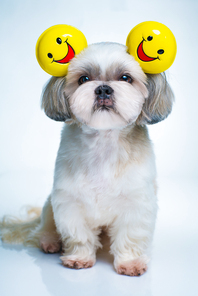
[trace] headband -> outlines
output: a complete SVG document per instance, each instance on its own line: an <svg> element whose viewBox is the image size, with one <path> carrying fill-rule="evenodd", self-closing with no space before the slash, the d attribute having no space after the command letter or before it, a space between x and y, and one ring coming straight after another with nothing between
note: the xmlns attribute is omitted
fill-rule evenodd
<svg viewBox="0 0 198 296"><path fill-rule="evenodd" d="M174 35L168 27L158 22L151 21L147 21L139 24L132 29L128 35L126 42L128 53L132 55L139 63L145 73L156 74L160 73L168 69L174 61L176 55L177 47L176 41ZM56 25L49 28L42 33L39 38L36 45L36 57L41 68L49 74L55 76L66 76L70 60L83 50L83 49L87 47L87 42L83 33L73 26L65 25Z"/></svg>

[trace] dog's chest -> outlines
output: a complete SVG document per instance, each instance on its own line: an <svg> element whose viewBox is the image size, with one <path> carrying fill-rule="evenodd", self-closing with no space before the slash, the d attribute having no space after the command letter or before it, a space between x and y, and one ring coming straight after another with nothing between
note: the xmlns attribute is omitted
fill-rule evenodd
<svg viewBox="0 0 198 296"><path fill-rule="evenodd" d="M84 165L88 174L104 179L115 170L115 166L119 157L118 135L109 130L104 132L96 133L91 136L85 138L82 147L83 147L81 157L82 162Z"/></svg>
<svg viewBox="0 0 198 296"><path fill-rule="evenodd" d="M82 196L88 198L92 197L99 198L104 196L117 195L119 190L124 187L123 184L129 176L127 167L130 166L129 156L127 151L120 142L119 131L100 131L83 132L79 129L73 129L71 134L65 134L59 152L56 167L56 172L55 176L60 177L55 179L55 188L65 188L76 196Z"/></svg>
<svg viewBox="0 0 198 296"><path fill-rule="evenodd" d="M57 159L55 175L54 189L65 191L68 199L76 200L80 204L87 214L86 215L99 220L103 217L109 217L111 211L114 212L113 208L119 209L123 204L123 200L133 195L133 190L140 186L140 176L145 174L141 166L133 162L130 152L130 148L122 139L117 131L112 131L83 133L80 129L69 129L69 133L64 133Z"/></svg>
<svg viewBox="0 0 198 296"><path fill-rule="evenodd" d="M66 158L65 168L69 168L68 169L69 180L72 176L72 180L78 180L78 182L75 189L80 188L81 192L91 191L97 194L108 191L111 186L112 189L112 182L114 182L116 172L116 168L119 156L118 133L107 131L103 132L81 133L74 139L78 141L69 145L76 148L74 150L70 150L65 154ZM70 165L69 167L68 162Z"/></svg>

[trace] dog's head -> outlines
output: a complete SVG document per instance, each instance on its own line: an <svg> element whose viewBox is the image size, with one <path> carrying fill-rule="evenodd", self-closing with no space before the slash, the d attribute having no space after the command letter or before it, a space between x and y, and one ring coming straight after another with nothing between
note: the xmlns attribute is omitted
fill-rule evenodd
<svg viewBox="0 0 198 296"><path fill-rule="evenodd" d="M125 46L115 43L99 43L91 45L74 58L69 65L68 73L66 77L52 77L45 89L43 93L42 106L49 117L58 121L66 121L68 120L80 123L96 129L107 129L122 128L128 125L135 123L140 125L157 123L167 117L172 108L173 96L172 92L167 82L164 74L145 75L141 68L131 55L128 54Z"/></svg>

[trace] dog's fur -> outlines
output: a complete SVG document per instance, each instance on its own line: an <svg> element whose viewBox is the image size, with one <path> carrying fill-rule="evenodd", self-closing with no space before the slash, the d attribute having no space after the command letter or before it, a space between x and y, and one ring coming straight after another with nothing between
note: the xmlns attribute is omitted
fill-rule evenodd
<svg viewBox="0 0 198 296"><path fill-rule="evenodd" d="M128 54L125 46L114 43L100 43L91 45L72 60L66 77L52 77L43 92L42 105L46 114L52 119L65 122L56 162L53 189L40 215L35 219L24 223L5 220L1 223L2 237L6 242L18 241L40 247L46 252L57 252L62 248L63 253L61 257L63 265L73 268L85 268L93 266L96 260L96 251L101 245L99 238L100 231L105 228L110 238L110 251L114 258L114 265L117 272L121 274L132 275L141 275L146 271L150 256L150 250L155 224L157 210L155 161L152 145L149 139L146 124L156 123L166 118L172 110L173 94L166 80L165 74L146 75L132 56ZM99 93L95 90L104 85L111 88L111 93ZM110 99L110 106L99 103L98 99ZM79 85L79 77L87 77L85 81ZM126 76L132 78L127 81Z"/></svg>

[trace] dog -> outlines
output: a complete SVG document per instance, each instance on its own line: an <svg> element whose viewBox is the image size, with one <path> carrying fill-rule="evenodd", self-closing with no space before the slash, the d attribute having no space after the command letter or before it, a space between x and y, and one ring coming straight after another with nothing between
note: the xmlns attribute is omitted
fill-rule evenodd
<svg viewBox="0 0 198 296"><path fill-rule="evenodd" d="M145 74L139 65L122 44L105 42L90 45L74 58L70 63L66 77L51 77L43 92L42 99L42 106L47 116L54 120L64 122L61 139L55 166L53 189L42 210L35 219L26 222L14 221L5 218L1 223L2 240L9 242L16 241L39 247L46 253L54 253L62 250L61 262L64 266L77 269L92 267L96 261L96 250L101 247L100 236L101 231L105 230L110 239L110 252L114 257L114 266L117 273L132 276L142 275L147 269L151 254L151 247L157 212L157 192L155 158L152 145L148 135L147 124L155 124L165 119L171 112L174 99L173 93L166 79L165 74Z"/></svg>

